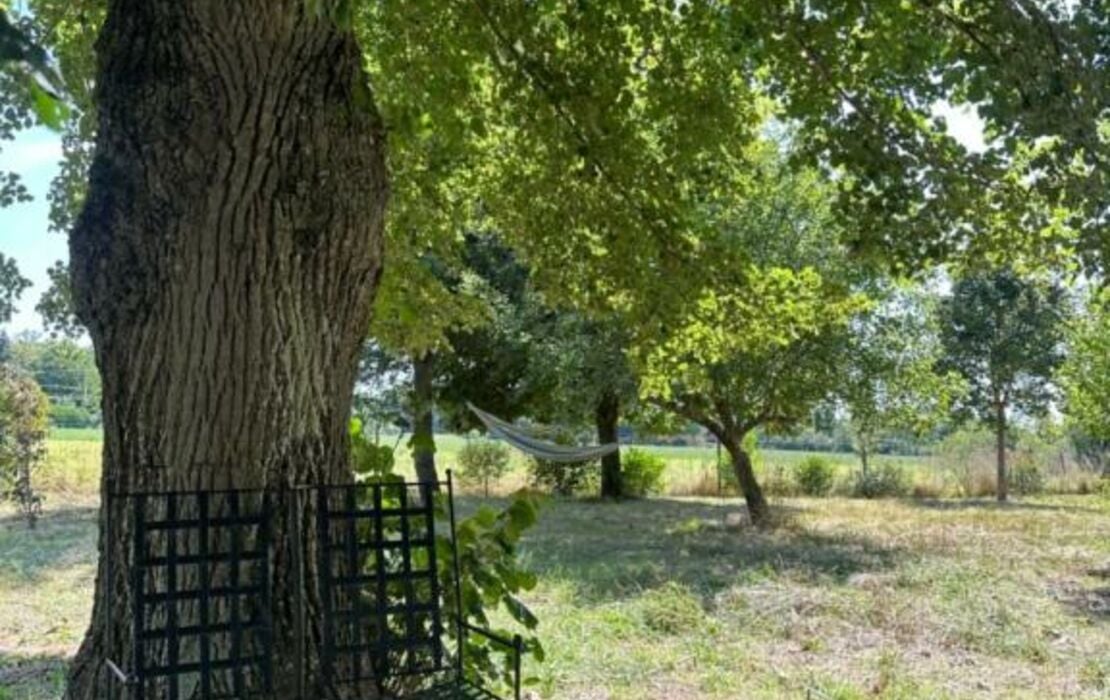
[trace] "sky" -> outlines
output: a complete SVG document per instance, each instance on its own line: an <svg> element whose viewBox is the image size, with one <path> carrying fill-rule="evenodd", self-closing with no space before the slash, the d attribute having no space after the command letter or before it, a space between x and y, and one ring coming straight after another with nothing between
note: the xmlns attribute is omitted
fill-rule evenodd
<svg viewBox="0 0 1110 700"><path fill-rule="evenodd" d="M69 259L66 238L63 234L49 232L49 204L46 197L52 180L57 174L61 157L61 140L59 135L44 128L36 128L20 133L13 142L0 142L0 171L19 172L34 201L0 209L0 252L15 259L22 275L32 281L32 285L17 303L17 310L11 322L2 328L10 334L43 330L42 319L33 308L49 286L46 270L56 261ZM958 109L942 103L936 109L936 113L946 118L950 133L972 151L980 151L984 149L983 129L978 117L967 109Z"/></svg>
<svg viewBox="0 0 1110 700"><path fill-rule="evenodd" d="M26 187L34 198L31 202L15 204L7 208L0 208L0 252L15 259L22 275L32 281L33 286L24 292L17 304L17 311L12 321L3 328L13 335L28 330L42 330L42 319L33 309L43 292L50 286L46 271L55 261L68 259L67 241L63 234L49 232L49 203L46 196L51 182L57 174L62 153L60 136L44 128L37 128L20 133L14 142L0 142L0 171L13 171L20 174Z"/></svg>

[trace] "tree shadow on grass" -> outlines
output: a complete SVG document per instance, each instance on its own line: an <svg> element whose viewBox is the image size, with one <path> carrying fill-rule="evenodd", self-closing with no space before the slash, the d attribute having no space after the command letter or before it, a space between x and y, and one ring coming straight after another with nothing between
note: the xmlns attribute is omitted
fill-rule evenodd
<svg viewBox="0 0 1110 700"><path fill-rule="evenodd" d="M1092 586L1080 581L1067 581L1056 586L1052 592L1054 598L1070 612L1086 618L1093 623L1110 624L1110 563L1103 567L1090 569L1085 572L1088 579L1097 582Z"/></svg>
<svg viewBox="0 0 1110 700"><path fill-rule="evenodd" d="M6 514L0 518L0 580L14 580L17 584L33 582L49 575L55 569L96 562L97 509L93 507L70 507L68 508L48 509L38 521L35 528L29 528L25 520L14 514Z"/></svg>
<svg viewBox="0 0 1110 700"><path fill-rule="evenodd" d="M956 500L926 499L906 499L907 503L919 508L942 511L965 511L970 510L1008 512L1033 511L1056 512L1087 513L1092 514L1105 512L1097 508L1074 505L1053 504L1018 501L999 502L995 499L960 499Z"/></svg>
<svg viewBox="0 0 1110 700"><path fill-rule="evenodd" d="M661 498L619 503L579 501L552 501L543 508L538 526L527 534L522 548L528 566L543 579L569 579L577 585L577 594L594 603L631 597L668 582L676 582L707 598L735 584L775 574L803 581L844 581L854 574L886 570L895 564L903 552L877 545L865 538L827 536L805 531L788 524L767 530L731 524L743 506ZM782 520L785 509L779 508L776 514Z"/></svg>
<svg viewBox="0 0 1110 700"><path fill-rule="evenodd" d="M64 678L69 659L61 655L42 655L28 656L6 651L0 651L0 700L53 700L60 697L64 689Z"/></svg>

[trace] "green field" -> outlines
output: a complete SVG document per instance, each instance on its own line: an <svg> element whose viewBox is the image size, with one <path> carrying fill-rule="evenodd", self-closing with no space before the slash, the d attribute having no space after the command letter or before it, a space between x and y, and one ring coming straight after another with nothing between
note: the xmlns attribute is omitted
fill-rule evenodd
<svg viewBox="0 0 1110 700"><path fill-rule="evenodd" d="M46 463L36 477L41 488L49 492L72 494L95 493L100 469L101 434L95 430L54 430L49 437ZM986 496L992 493L994 478L993 457L971 465L949 464L941 457L884 456L873 458L875 468L891 463L904 470L913 493L922 497ZM718 496L715 447L709 446L628 445L624 449L642 449L662 457L668 463L663 476L664 494L678 496ZM799 495L791 487L793 468L808 457L820 457L833 465L836 473L833 495L850 495L859 466L855 455L844 453L822 453L786 450L759 450L755 466L770 497ZM1070 468L1058 473L1049 465L1045 472L1045 491L1052 493L1088 493L1098 488L1098 474ZM513 449L510 472L492 488L495 494L507 494L528 484L527 458ZM458 453L469 438L451 434L437 435L437 463L441 469L452 469L458 466ZM396 445L397 472L413 474L406 440L386 437L382 444Z"/></svg>
<svg viewBox="0 0 1110 700"><path fill-rule="evenodd" d="M525 669L539 680L529 697L564 700L724 700L777 698L896 699L1105 699L1110 695L1110 501L1105 497L1043 497L1004 507L982 501L784 499L776 506L780 526L767 532L733 525L739 502L672 498L622 503L549 500L524 545L523 560L539 574L540 585L526 597L539 616L548 662ZM95 512L90 502L68 503L53 497L38 530L30 531L7 510L0 511L0 700L58 700L66 661L80 640L89 615L95 559ZM462 498L462 510L474 509L478 499Z"/></svg>
<svg viewBox="0 0 1110 700"><path fill-rule="evenodd" d="M38 478L45 490L69 493L95 491L95 481L99 472L101 433L94 429L54 429L49 438L46 463ZM679 446L634 445L625 447L643 449L663 458L668 463L664 478L667 492L678 495L711 495L716 493L716 449L711 446ZM760 453L759 466L761 470L788 469L806 457L819 455L835 465L843 478L847 479L857 464L854 455L839 453L816 453L799 451L765 450ZM436 437L438 465L443 469L457 468L457 455L469 438L452 434L441 434ZM527 484L526 457L513 449L510 473L497 485L496 492L507 493ZM400 439L395 451L399 473L412 474L406 439ZM913 458L889 458L912 468L928 468L925 461ZM397 438L384 438L383 443L393 446Z"/></svg>
<svg viewBox="0 0 1110 700"><path fill-rule="evenodd" d="M101 428L51 428L49 435L49 440L53 442L68 442L72 441L85 442L100 442L103 438Z"/></svg>

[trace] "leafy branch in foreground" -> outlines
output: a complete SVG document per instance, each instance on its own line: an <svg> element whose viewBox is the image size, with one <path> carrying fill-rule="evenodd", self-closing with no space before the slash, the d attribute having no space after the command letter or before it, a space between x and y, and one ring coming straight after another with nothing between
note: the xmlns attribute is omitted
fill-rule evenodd
<svg viewBox="0 0 1110 700"><path fill-rule="evenodd" d="M530 632L524 638L523 653L539 661L544 660L544 648L533 632L540 621L519 597L520 593L535 588L537 577L521 565L517 555L517 547L524 533L536 524L540 505L538 497L521 491L501 511L484 505L472 515L459 520L456 527L461 602L453 589L445 591L443 600L449 618L453 618L461 603L461 617L464 622L484 628L490 628L492 615L498 610ZM510 651L493 645L484 636L465 634L463 654L465 665L464 670L469 676L495 683L510 683L513 672L513 661ZM393 472L392 448L375 444L363 433L359 422L352 421L350 432L353 470L357 479L400 483L404 478ZM455 575L450 536L442 532L436 539L436 559L441 582L454 581ZM442 524L448 521L450 513L445 493L437 497L437 518ZM494 633L506 638L514 636L512 630L492 629ZM448 637L455 640L458 630L452 625L446 625Z"/></svg>

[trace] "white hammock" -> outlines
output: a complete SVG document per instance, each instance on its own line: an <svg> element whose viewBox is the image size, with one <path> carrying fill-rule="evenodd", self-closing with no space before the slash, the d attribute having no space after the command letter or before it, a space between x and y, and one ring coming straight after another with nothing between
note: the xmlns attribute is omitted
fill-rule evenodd
<svg viewBox="0 0 1110 700"><path fill-rule="evenodd" d="M596 446L581 447L561 445L540 439L516 426L480 409L468 402L469 409L476 415L492 434L497 435L522 451L543 460L564 463L582 462L597 459L619 450L619 443L613 443Z"/></svg>

